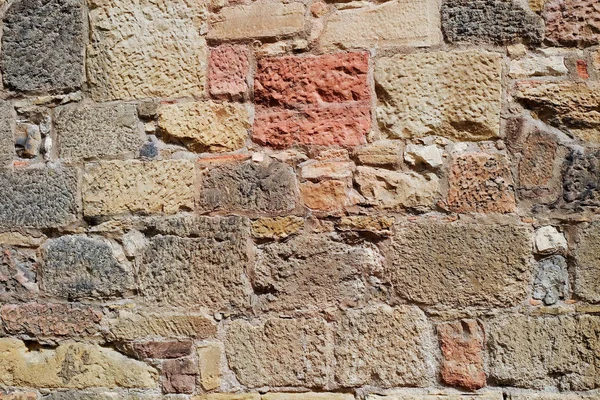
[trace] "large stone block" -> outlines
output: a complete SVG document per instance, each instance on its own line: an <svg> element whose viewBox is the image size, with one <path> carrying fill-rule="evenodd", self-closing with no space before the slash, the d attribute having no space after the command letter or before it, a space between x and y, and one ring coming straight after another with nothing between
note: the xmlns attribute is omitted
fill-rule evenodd
<svg viewBox="0 0 600 400"><path fill-rule="evenodd" d="M22 251L16 248L8 247L10 244L0 242L0 272L2 278L0 281L0 303L15 301L24 301L37 296L39 289L37 281L38 274L37 259L36 255Z"/></svg>
<svg viewBox="0 0 600 400"><path fill-rule="evenodd" d="M177 97L201 97L204 93L205 75L207 52L205 40L201 33L205 28L207 14L206 3L194 0L162 0L158 1L144 0L91 0L89 13L91 42L87 50L87 70L93 98L98 101L129 99Z"/></svg>
<svg viewBox="0 0 600 400"><path fill-rule="evenodd" d="M261 396L261 400L353 400L354 396L349 393L323 392L310 392L306 393L267 393Z"/></svg>
<svg viewBox="0 0 600 400"><path fill-rule="evenodd" d="M582 393L570 393L568 392L558 393L538 392L522 391L524 392L510 393L508 395L507 400L596 400L600 397L600 393L596 392Z"/></svg>
<svg viewBox="0 0 600 400"><path fill-rule="evenodd" d="M268 386L290 387L294 386L313 387L323 387L328 381L329 369L328 365L332 355L327 346L326 336L328 332L327 324L322 319L292 319L272 318L260 325L254 325L239 319L232 322L226 329L225 349L229 366L242 384L250 388Z"/></svg>
<svg viewBox="0 0 600 400"><path fill-rule="evenodd" d="M546 22L546 37L551 43L568 46L584 46L595 45L600 42L600 11L596 0L546 0L544 15Z"/></svg>
<svg viewBox="0 0 600 400"><path fill-rule="evenodd" d="M542 317L521 316L499 317L486 324L488 357L488 376L499 384L519 387L540 389L550 386L556 386L563 391L579 391L600 388L600 355L598 351L600 340L600 317L588 315L570 316Z"/></svg>
<svg viewBox="0 0 600 400"><path fill-rule="evenodd" d="M492 392L484 392L479 394L451 393L445 393L441 391L438 393L418 393L413 392L393 394L386 396L375 395L373 394L367 396L367 400L502 400L504 399L502 391Z"/></svg>
<svg viewBox="0 0 600 400"><path fill-rule="evenodd" d="M563 199L565 203L565 207L580 210L584 208L597 209L600 207L600 150L589 149L583 152L573 151L568 158L565 172L563 178Z"/></svg>
<svg viewBox="0 0 600 400"><path fill-rule="evenodd" d="M245 46L225 44L211 50L209 59L208 80L209 91L210 95L216 98L223 98L231 100L245 98L249 88L248 81L250 76L251 54L249 48Z"/></svg>
<svg viewBox="0 0 600 400"><path fill-rule="evenodd" d="M326 20L326 26L319 40L320 46L326 49L381 48L387 48L399 46L411 46L420 47L433 46L441 43L440 20L439 6L437 0L392 0L392 1L364 6L360 8L337 11Z"/></svg>
<svg viewBox="0 0 600 400"><path fill-rule="evenodd" d="M20 91L59 91L79 88L84 78L84 47L86 32L84 21L84 5L82 0L19 0L12 3L5 14L2 41L2 71L5 84L12 89Z"/></svg>
<svg viewBox="0 0 600 400"><path fill-rule="evenodd" d="M168 397L157 394L142 393L134 391L127 392L119 391L86 391L69 390L65 391L57 391L44 396L42 400L168 400Z"/></svg>
<svg viewBox="0 0 600 400"><path fill-rule="evenodd" d="M76 170L70 168L54 167L12 170L6 169L0 170L0 205L0 226L19 228L29 227L42 228L58 227L73 222L76 218L78 209L77 198L78 179Z"/></svg>
<svg viewBox="0 0 600 400"><path fill-rule="evenodd" d="M385 132L394 137L407 138L437 135L465 141L469 140L474 141L492 139L499 136L502 93L501 81L502 65L502 56L496 53L471 51L464 51L421 53L406 55L401 54L377 60L375 67L375 82L378 99L377 113L379 124Z"/></svg>
<svg viewBox="0 0 600 400"><path fill-rule="evenodd" d="M446 39L451 42L461 42L507 44L523 41L530 43L538 43L542 41L544 28L542 18L530 11L524 2L512 0L444 0L442 4L442 25Z"/></svg>
<svg viewBox="0 0 600 400"><path fill-rule="evenodd" d="M138 263L138 273L139 291L146 301L177 306L203 306L213 311L237 310L250 307L251 288L246 273L249 261L250 222L240 217L217 218L199 217L195 220L197 228L193 237L185 238L169 235L158 235L150 239L150 243L144 251Z"/></svg>
<svg viewBox="0 0 600 400"><path fill-rule="evenodd" d="M433 344L432 331L423 312L415 307L406 307L392 308L388 306L371 306L361 310L349 310L336 321L334 332L335 348L335 381L344 387L355 387L369 385L384 387L411 386L427 386L433 383L434 374L433 367Z"/></svg>
<svg viewBox="0 0 600 400"><path fill-rule="evenodd" d="M515 306L525 299L532 274L532 266L530 262L532 241L530 233L526 227L516 223L502 223L491 225L472 223L450 223L431 221L399 223L390 244L384 246L383 250L389 262L384 280L393 285L392 296L429 306L440 307L506 307Z"/></svg>
<svg viewBox="0 0 600 400"><path fill-rule="evenodd" d="M83 206L84 214L88 216L109 215L130 212L174 214L180 210L191 210L194 206L194 184L195 174L193 162L185 160L171 160L144 162L132 160L128 161L109 161L90 164L86 165L83 181Z"/></svg>
<svg viewBox="0 0 600 400"><path fill-rule="evenodd" d="M362 304L368 299L368 278L372 273L381 269L381 257L373 245L350 245L317 235L307 235L293 238L285 242L268 244L259 249L257 256L257 263L253 281L256 293L265 293L260 296L261 306L266 310L289 311L301 310L320 311L332 308Z"/></svg>
<svg viewBox="0 0 600 400"><path fill-rule="evenodd" d="M600 303L600 223L592 223L580 231L577 245L573 253L575 258L575 272L574 291L576 295L587 301L595 303Z"/></svg>
<svg viewBox="0 0 600 400"><path fill-rule="evenodd" d="M104 299L125 297L133 293L134 285L133 272L129 266L119 263L116 259L110 244L104 240L75 235L67 235L48 241L44 251L45 255L41 270L43 290L52 295L70 300L85 299Z"/></svg>
<svg viewBox="0 0 600 400"><path fill-rule="evenodd" d="M0 104L0 168L7 166L12 161L15 156L15 139L13 129L14 120L16 120L16 116L11 103L2 101Z"/></svg>
<svg viewBox="0 0 600 400"><path fill-rule="evenodd" d="M135 105L129 104L109 104L105 105L82 105L61 107L56 114L55 124L57 131L60 157L67 160L86 159L96 157L112 157L122 155L126 153L135 154L144 142L138 119Z"/></svg>
<svg viewBox="0 0 600 400"><path fill-rule="evenodd" d="M199 207L202 211L255 212L275 214L293 210L296 205L296 178L292 169L284 163L274 161L268 164L245 163L237 164L228 164L205 171L202 178L200 190Z"/></svg>

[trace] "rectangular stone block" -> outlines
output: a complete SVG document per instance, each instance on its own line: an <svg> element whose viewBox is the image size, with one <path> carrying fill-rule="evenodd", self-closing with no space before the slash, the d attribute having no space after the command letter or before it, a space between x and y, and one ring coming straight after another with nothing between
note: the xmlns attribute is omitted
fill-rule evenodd
<svg viewBox="0 0 600 400"><path fill-rule="evenodd" d="M72 222L76 219L78 208L77 199L78 181L77 172L74 168L56 167L48 167L44 168L32 168L12 170L8 169L0 169L0 205L0 226L11 228L53 228L62 226Z"/></svg>
<svg viewBox="0 0 600 400"><path fill-rule="evenodd" d="M514 222L509 222L486 225L477 223L449 223L432 220L425 220L418 222L402 222L396 225L392 242L381 247L389 263L384 277L394 288L392 296L432 307L508 307L515 306L525 300L532 274L533 267L530 262L532 241L531 233L527 226Z"/></svg>
<svg viewBox="0 0 600 400"><path fill-rule="evenodd" d="M384 396L372 394L367 396L367 400L501 400L504 398L502 392L486 392L475 394L467 394L445 393L441 392L437 393L434 390L434 393L429 393L425 392L421 393L401 393Z"/></svg>
<svg viewBox="0 0 600 400"><path fill-rule="evenodd" d="M497 138L500 134L500 114L502 99L502 54L470 50L462 51L419 53L405 55L401 54L377 60L375 66L375 83L378 95L377 117L380 127L392 137L409 138L436 135L464 141L476 141Z"/></svg>
<svg viewBox="0 0 600 400"><path fill-rule="evenodd" d="M39 274L37 260L37 256L34 251L29 251L12 246L8 243L2 241L2 237L0 237L0 275L2 278L0 281L0 303L24 301L34 298L39 294L38 278Z"/></svg>
<svg viewBox="0 0 600 400"><path fill-rule="evenodd" d="M75 160L99 157L113 157L128 154L137 154L138 150L144 142L141 125L139 122L135 104L103 104L101 105L81 105L61 107L57 109L55 122L58 138L59 153L61 158L67 160Z"/></svg>
<svg viewBox="0 0 600 400"><path fill-rule="evenodd" d="M83 207L85 216L93 216L117 214L131 212L172 214L182 210L191 210L194 206L194 184L195 174L193 161L183 160L169 160L145 162L130 160L128 161L106 161L86 165L83 180Z"/></svg>
<svg viewBox="0 0 600 400"><path fill-rule="evenodd" d="M198 395L192 397L192 400L260 400L261 398L260 393L210 393L208 394Z"/></svg>
<svg viewBox="0 0 600 400"><path fill-rule="evenodd" d="M204 93L206 62L208 52L204 36L200 35L206 23L207 11L206 2L194 0L162 0L158 1L146 0L91 0L89 13L91 41L87 50L87 67L92 96L97 101L174 97L202 97Z"/></svg>
<svg viewBox="0 0 600 400"><path fill-rule="evenodd" d="M592 303L600 303L600 223L595 222L588 225L580 231L576 247L573 253L575 260L575 278L574 291L576 295L585 300Z"/></svg>
<svg viewBox="0 0 600 400"><path fill-rule="evenodd" d="M550 393L521 392L517 393L509 393L507 399L510 400L596 400L600 398L600 393L595 392L585 393Z"/></svg>
<svg viewBox="0 0 600 400"><path fill-rule="evenodd" d="M379 4L370 4L359 8L335 11L326 21L326 26L319 40L321 47L325 49L385 48L401 46L428 47L441 43L440 16L439 5L436 0L394 0Z"/></svg>
<svg viewBox="0 0 600 400"><path fill-rule="evenodd" d="M261 396L261 400L353 400L354 398L353 394L343 393L312 392L308 392L306 393L267 393Z"/></svg>
<svg viewBox="0 0 600 400"><path fill-rule="evenodd" d="M121 352L136 358L137 359L145 359L149 358L156 359L173 359L190 356L192 354L193 344L192 340L171 340L167 341L139 341L120 343L117 345L117 349Z"/></svg>
<svg viewBox="0 0 600 400"><path fill-rule="evenodd" d="M2 101L0 104L0 168L8 166L15 156L15 139L13 131L14 129L14 122L16 119L15 111L11 103Z"/></svg>
<svg viewBox="0 0 600 400"><path fill-rule="evenodd" d="M197 350L199 379L201 385L203 389L208 391L218 389L221 384L221 360L222 352L221 345L214 343L199 346Z"/></svg>
<svg viewBox="0 0 600 400"><path fill-rule="evenodd" d="M545 5L544 16L546 23L546 37L551 43L566 46L586 46L597 45L600 41L600 11L596 0L548 0Z"/></svg>
<svg viewBox="0 0 600 400"><path fill-rule="evenodd" d="M211 18L209 31L207 38L217 40L235 40L257 38L268 38L285 36L304 31L304 20L305 8L303 4L298 2L286 3L260 0L247 5L238 5L224 8Z"/></svg>
<svg viewBox="0 0 600 400"><path fill-rule="evenodd" d="M223 44L211 50L209 59L208 80L209 92L212 97L233 100L239 100L247 97L249 86L248 82L251 75L251 52L248 46L239 45Z"/></svg>

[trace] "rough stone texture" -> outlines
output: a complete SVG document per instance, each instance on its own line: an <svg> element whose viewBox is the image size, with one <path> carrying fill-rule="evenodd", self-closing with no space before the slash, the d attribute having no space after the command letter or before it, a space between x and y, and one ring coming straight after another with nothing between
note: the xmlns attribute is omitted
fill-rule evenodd
<svg viewBox="0 0 600 400"><path fill-rule="evenodd" d="M431 173L422 174L412 171L393 171L377 168L359 166L355 175L354 180L360 193L365 197L367 204L371 205L384 209L400 209L404 208L413 209L427 209L433 206L438 196L439 184L439 179L435 174Z"/></svg>
<svg viewBox="0 0 600 400"><path fill-rule="evenodd" d="M256 293L264 293L260 298L262 308L266 310L287 311L301 310L308 311L321 311L331 308L354 306L364 304L368 297L368 279L371 274L381 269L381 257L373 245L352 246L316 235L304 235L295 237L285 242L268 244L260 248L256 256L257 262L253 284Z"/></svg>
<svg viewBox="0 0 600 400"><path fill-rule="evenodd" d="M162 364L162 376L161 385L164 393L182 393L189 394L194 392L197 368L192 359L186 358L164 361Z"/></svg>
<svg viewBox="0 0 600 400"><path fill-rule="evenodd" d="M216 334L216 327L212 321L204 315L190 312L183 314L169 312L151 313L144 312L140 313L136 313L128 311L120 311L118 317L113 320L109 321L109 330L111 335L117 339L122 340L131 340L147 338L158 338L162 337L169 338L190 338L205 339L214 337Z"/></svg>
<svg viewBox="0 0 600 400"><path fill-rule="evenodd" d="M37 295L39 291L37 280L37 268L35 255L25 253L13 248L0 245L0 302L19 301L27 300Z"/></svg>
<svg viewBox="0 0 600 400"><path fill-rule="evenodd" d="M159 395L142 393L134 391L129 392L117 391L113 392L93 390L95 391L77 391L72 390L68 391L60 391L54 392L42 398L44 400L165 400L169 398Z"/></svg>
<svg viewBox="0 0 600 400"><path fill-rule="evenodd" d="M455 212L492 212L507 213L515 211L516 203L513 188L513 181L508 162L505 156L481 153L458 156L454 159L450 168L449 181L449 188L447 196L447 202L449 209Z"/></svg>
<svg viewBox="0 0 600 400"><path fill-rule="evenodd" d="M328 380L328 366L331 355L326 347L326 336L328 329L326 323L320 319L290 319L272 318L259 325L254 325L242 320L235 320L226 329L225 349L229 366L240 382L248 387L277 386L283 387L288 386L323 387Z"/></svg>
<svg viewBox="0 0 600 400"><path fill-rule="evenodd" d="M80 389L94 387L152 388L156 387L156 371L148 365L128 358L113 350L94 345L70 342L63 344L52 350L42 349L31 351L21 341L10 338L2 338L0 344L0 384L19 387L71 388L76 388Z"/></svg>
<svg viewBox="0 0 600 400"><path fill-rule="evenodd" d="M12 392L14 393L6 394L0 394L0 400L36 400L39 398L38 397L37 393L33 392Z"/></svg>
<svg viewBox="0 0 600 400"><path fill-rule="evenodd" d="M198 357L198 363L199 381L203 389L207 391L218 389L221 384L221 360L222 352L221 348L218 344L212 343L214 344L209 344L198 347L197 353Z"/></svg>
<svg viewBox="0 0 600 400"><path fill-rule="evenodd" d="M209 101L203 102L181 103L161 106L159 112L158 125L163 134L163 138L169 141L182 144L192 151L199 152L223 152L237 150L244 146L250 126L248 112L243 105L232 103L216 103Z"/></svg>
<svg viewBox="0 0 600 400"><path fill-rule="evenodd" d="M523 41L537 44L542 41L544 28L542 18L527 9L526 5L517 0L444 0L442 4L442 26L446 39L450 42L486 43L507 44Z"/></svg>
<svg viewBox="0 0 600 400"><path fill-rule="evenodd" d="M304 227L304 219L300 217L292 216L287 217L261 218L252 222L252 233L255 238L264 239L282 239L299 232Z"/></svg>
<svg viewBox="0 0 600 400"><path fill-rule="evenodd" d="M75 220L78 209L76 195L78 186L77 173L73 168L54 167L11 170L7 169L0 169L0 205L0 226L19 228L27 227L42 228L58 227L69 223Z"/></svg>
<svg viewBox="0 0 600 400"><path fill-rule="evenodd" d="M162 0L158 1L142 0L92 0L89 13L91 41L87 49L87 70L93 98L98 101L129 99L194 96L201 97L204 91L205 74L207 51L204 37L200 33L206 21L207 11L204 3L193 0Z"/></svg>
<svg viewBox="0 0 600 400"><path fill-rule="evenodd" d="M600 41L600 10L595 0L548 0L546 2L544 15L546 23L546 39L555 44L571 46L586 46L598 44Z"/></svg>
<svg viewBox="0 0 600 400"><path fill-rule="evenodd" d="M560 76L567 75L569 71L565 64L565 57L556 55L554 56L544 56L532 55L516 60L511 60L509 70L509 76L513 78L520 78L538 76Z"/></svg>
<svg viewBox="0 0 600 400"><path fill-rule="evenodd" d="M600 303L600 270L599 266L600 254L599 250L600 246L600 223L592 223L581 231L578 243L573 253L575 258L575 270L574 291L577 295L585 300L595 303Z"/></svg>
<svg viewBox="0 0 600 400"><path fill-rule="evenodd" d="M307 393L268 393L261 396L261 400L351 400L355 397L351 394L345 393L332 393L312 392Z"/></svg>
<svg viewBox="0 0 600 400"><path fill-rule="evenodd" d="M528 392L526 393L512 393L508 395L508 400L593 400L598 398L598 393L583 393L579 394L569 393L532 393Z"/></svg>
<svg viewBox="0 0 600 400"><path fill-rule="evenodd" d="M432 347L432 334L424 314L416 307L404 307L392 308L388 306L371 306L361 310L348 310L336 323L334 332L335 348L335 381L344 387L362 386L368 384L385 387L404 386L428 386L432 381L434 373L429 353Z"/></svg>
<svg viewBox="0 0 600 400"><path fill-rule="evenodd" d="M80 88L84 75L84 68L83 64L85 36L84 11L83 0L18 0L11 4L4 17L4 26L2 38L2 52L1 61L4 84L12 89L20 91L59 91Z"/></svg>
<svg viewBox="0 0 600 400"><path fill-rule="evenodd" d="M14 110L11 103L2 101L0 104L0 168L4 167L10 163L15 156L15 146L14 148L15 140L13 130L13 125L12 121L15 119Z"/></svg>
<svg viewBox="0 0 600 400"><path fill-rule="evenodd" d="M144 251L137 265L137 278L139 285L139 291L145 301L178 306L203 306L213 311L247 308L249 304L250 285L245 275L249 260L250 225L247 220L239 217L215 218L199 217L193 237L185 238L167 234L154 236Z"/></svg>
<svg viewBox="0 0 600 400"><path fill-rule="evenodd" d="M34 337L83 337L94 336L99 333L102 313L90 307L80 307L69 304L52 304L29 303L20 305L12 304L2 306L0 313L5 330L12 335L26 335Z"/></svg>
<svg viewBox="0 0 600 400"><path fill-rule="evenodd" d="M209 394L205 394L192 397L192 400L261 400L261 395L258 393L211 393Z"/></svg>
<svg viewBox="0 0 600 400"><path fill-rule="evenodd" d="M359 164L377 167L393 167L398 165L402 159L402 143L398 141L380 141L354 149L353 157Z"/></svg>
<svg viewBox="0 0 600 400"><path fill-rule="evenodd" d="M550 184L555 175L555 164L558 152L558 145L554 139L539 131L529 135L523 147L522 155L518 167L518 172L519 184L525 188L533 188L546 186Z"/></svg>
<svg viewBox="0 0 600 400"><path fill-rule="evenodd" d="M210 21L210 28L208 34L208 39L231 40L258 38L270 38L290 35L304 30L304 20L305 8L303 4L295 2L285 4L279 1L273 2L261 0L248 5L240 5L222 8Z"/></svg>
<svg viewBox="0 0 600 400"><path fill-rule="evenodd" d="M388 48L398 46L406 46L423 47L439 45L441 41L440 26L440 15L438 2L434 0L394 0L381 4L371 4L352 10L337 11L327 19L325 29L319 40L319 44L326 49L379 48Z"/></svg>
<svg viewBox="0 0 600 400"><path fill-rule="evenodd" d="M213 211L226 210L230 212L247 212L280 213L294 209L296 202L296 178L291 168L283 163L274 161L268 164L245 163L237 164L228 164L211 169L204 174L200 188L199 209L207 211Z"/></svg>
<svg viewBox="0 0 600 400"><path fill-rule="evenodd" d="M348 204L347 185L345 182L334 180L328 180L315 183L309 182L300 183L300 191L302 200L305 206L317 212L328 212L333 214L337 214L343 211L344 207Z"/></svg>
<svg viewBox="0 0 600 400"><path fill-rule="evenodd" d="M486 392L479 394L467 394L445 393L440 393L435 394L421 393L413 393L399 394L384 396L376 395L372 394L367 396L367 400L502 400L503 396L502 392Z"/></svg>
<svg viewBox="0 0 600 400"><path fill-rule="evenodd" d="M546 386L557 386L561 390L583 391L600 387L600 357L597 350L600 339L600 318L596 316L581 315L577 316L540 317L521 316L499 317L489 322L486 326L489 363L488 376L499 384L519 387L540 389Z"/></svg>
<svg viewBox="0 0 600 400"><path fill-rule="evenodd" d="M561 252L566 253L568 249L568 244L565 236L554 227L552 226L544 226L536 229L534 239L535 249L537 253L547 255Z"/></svg>
<svg viewBox="0 0 600 400"><path fill-rule="evenodd" d="M174 359L192 355L193 342L190 340L173 340L170 341L126 342L118 347L119 351L121 352L139 359L153 358L154 359Z"/></svg>
<svg viewBox="0 0 600 400"><path fill-rule="evenodd" d="M426 223L422 221L416 223L406 222L397 225L391 243L382 248L389 262L383 277L393 286L392 295L404 299L425 305L439 307L506 307L515 306L525 299L532 273L530 264L531 242L530 234L524 226L514 223L488 225L475 223L449 223L430 221Z"/></svg>
<svg viewBox="0 0 600 400"><path fill-rule="evenodd" d="M443 382L451 386L459 386L474 391L485 386L486 382L486 377L484 369L484 341L485 337L483 327L476 320L461 320L461 321L449 323L444 323L437 326L438 337L443 357L441 364L441 375Z"/></svg>
<svg viewBox="0 0 600 400"><path fill-rule="evenodd" d="M55 124L57 132L61 158L69 160L86 159L98 157L114 157L129 153L136 153L143 142L135 105L126 104L109 104L107 105L86 105L69 106L60 108L56 114Z"/></svg>
<svg viewBox="0 0 600 400"><path fill-rule="evenodd" d="M500 112L502 95L501 84L502 58L500 54L471 50L465 51L422 53L389 57L378 60L375 69L375 84L378 97L377 117L381 128L393 137L407 138L427 136L433 134L461 140L485 140L499 137Z"/></svg>
<svg viewBox="0 0 600 400"><path fill-rule="evenodd" d="M566 260L561 256L557 255L542 259L538 263L533 286L533 298L539 300L543 300L545 305L553 305L562 299L566 299L569 294L569 277Z"/></svg>
<svg viewBox="0 0 600 400"><path fill-rule="evenodd" d="M166 160L162 161L141 162L137 161L109 161L86 165L83 181L83 205L84 215L91 216L117 214L126 212L159 213L171 214L183 210L191 210L194 205L194 162L183 160Z"/></svg>
<svg viewBox="0 0 600 400"><path fill-rule="evenodd" d="M339 221L336 227L338 230L345 231L357 231L380 232L388 231L393 225L396 219L392 216L350 216L346 217L342 217Z"/></svg>
<svg viewBox="0 0 600 400"><path fill-rule="evenodd" d="M589 207L595 209L600 206L600 151L596 150L588 150L583 153L573 151L569 158L563 180L564 184L563 198L566 203L565 207L579 210L585 207Z"/></svg>
<svg viewBox="0 0 600 400"><path fill-rule="evenodd" d="M251 56L248 47L239 45L230 45L226 44L217 47L211 50L209 59L208 80L209 91L210 95L216 98L222 98L232 100L245 98L249 88L248 84L248 80L250 76L250 66Z"/></svg>
<svg viewBox="0 0 600 400"><path fill-rule="evenodd" d="M75 235L67 235L49 241L45 249L45 256L41 271L42 279L42 289L47 293L62 298L73 300L92 298L107 299L126 296L132 293L134 286L131 268L117 261L110 244L104 240Z"/></svg>

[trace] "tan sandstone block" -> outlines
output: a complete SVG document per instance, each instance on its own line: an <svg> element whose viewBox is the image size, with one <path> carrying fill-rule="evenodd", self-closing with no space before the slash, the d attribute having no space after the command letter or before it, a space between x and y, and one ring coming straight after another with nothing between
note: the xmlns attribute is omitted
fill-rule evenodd
<svg viewBox="0 0 600 400"><path fill-rule="evenodd" d="M460 140L478 141L499 137L502 93L501 77L502 69L502 56L498 53L470 51L420 53L405 55L401 54L378 60L375 67L375 83L379 91L377 113L379 126L392 137L409 138L437 135Z"/></svg>
<svg viewBox="0 0 600 400"><path fill-rule="evenodd" d="M374 4L352 10L339 10L329 17L319 42L325 49L339 48L343 49L376 47L383 48L395 46L416 46L420 47L437 45L441 42L440 13L437 0L394 0L380 4Z"/></svg>
<svg viewBox="0 0 600 400"><path fill-rule="evenodd" d="M212 343L198 347L197 351L198 357L198 364L200 379L200 383L203 389L208 391L219 388L221 381L221 377L220 368L222 351L220 344Z"/></svg>
<svg viewBox="0 0 600 400"><path fill-rule="evenodd" d="M268 393L261 396L261 400L353 400L354 398L353 394L343 393L331 393L321 392L317 393L313 392L306 393Z"/></svg>
<svg viewBox="0 0 600 400"><path fill-rule="evenodd" d="M367 396L367 400L502 400L503 396L502 392L489 392L491 393L469 394L429 393L401 393L384 396L372 394Z"/></svg>
<svg viewBox="0 0 600 400"><path fill-rule="evenodd" d="M210 101L198 102L163 105L159 110L158 125L167 140L182 143L189 149L196 152L223 152L237 150L244 146L250 126L248 113L243 105L235 103L217 103Z"/></svg>
<svg viewBox="0 0 600 400"><path fill-rule="evenodd" d="M89 81L93 98L100 101L127 99L198 96L202 96L204 91L207 49L204 37L200 33L206 22L207 9L203 0L92 0L89 13L91 42L88 46L87 57L87 65Z"/></svg>
<svg viewBox="0 0 600 400"><path fill-rule="evenodd" d="M264 238L281 239L299 232L303 227L305 222L303 218L295 216L285 216L287 217L261 218L252 222L252 233L255 238Z"/></svg>
<svg viewBox="0 0 600 400"><path fill-rule="evenodd" d="M261 398L260 393L211 393L209 394L198 395L192 397L192 400L260 400Z"/></svg>
<svg viewBox="0 0 600 400"><path fill-rule="evenodd" d="M284 36L299 32L304 29L304 22L305 6L300 3L291 3L287 4L261 0L248 5L240 5L224 8L211 19L208 39L230 40L254 38L262 38Z"/></svg>
<svg viewBox="0 0 600 400"><path fill-rule="evenodd" d="M194 163L186 160L172 160L145 162L131 160L129 161L108 161L86 165L83 180L83 194L84 214L88 216L117 214L128 212L159 213L175 213L181 210L192 210L194 205Z"/></svg>
<svg viewBox="0 0 600 400"><path fill-rule="evenodd" d="M592 393L517 393L509 394L507 398L509 400L596 400L600 399L600 392Z"/></svg>

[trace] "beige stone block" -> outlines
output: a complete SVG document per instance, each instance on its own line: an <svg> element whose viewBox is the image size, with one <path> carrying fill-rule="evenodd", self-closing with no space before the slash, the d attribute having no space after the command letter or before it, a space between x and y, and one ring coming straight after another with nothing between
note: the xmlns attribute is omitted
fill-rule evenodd
<svg viewBox="0 0 600 400"><path fill-rule="evenodd" d="M335 393L317 392L319 393L311 392L305 393L268 393L261 396L261 400L354 400L354 395L347 393Z"/></svg>
<svg viewBox="0 0 600 400"><path fill-rule="evenodd" d="M406 392L408 393L389 394L391 395L384 396L372 394L367 396L367 400L502 400L503 396L502 392L493 392L477 394L468 394L460 393L462 394L450 393L416 393Z"/></svg>
<svg viewBox="0 0 600 400"><path fill-rule="evenodd" d="M192 400L260 400L261 398L260 393L211 393L209 394L198 395L192 397Z"/></svg>
<svg viewBox="0 0 600 400"><path fill-rule="evenodd" d="M136 340L152 338L184 338L205 339L215 337L216 333L216 326L212 320L202 314L192 313L181 314L167 311L160 313L150 313L142 312L138 313L131 311L121 310L117 317L108 321L108 328L110 335L119 340Z"/></svg>
<svg viewBox="0 0 600 400"><path fill-rule="evenodd" d="M262 218L252 222L252 233L254 237L259 238L281 239L299 232L303 227L305 222L303 218L295 216L288 216L284 217Z"/></svg>
<svg viewBox="0 0 600 400"><path fill-rule="evenodd" d="M197 350L198 358L198 363L200 383L203 389L209 391L219 388L221 383L221 357L222 353L221 346L215 343L199 346Z"/></svg>

